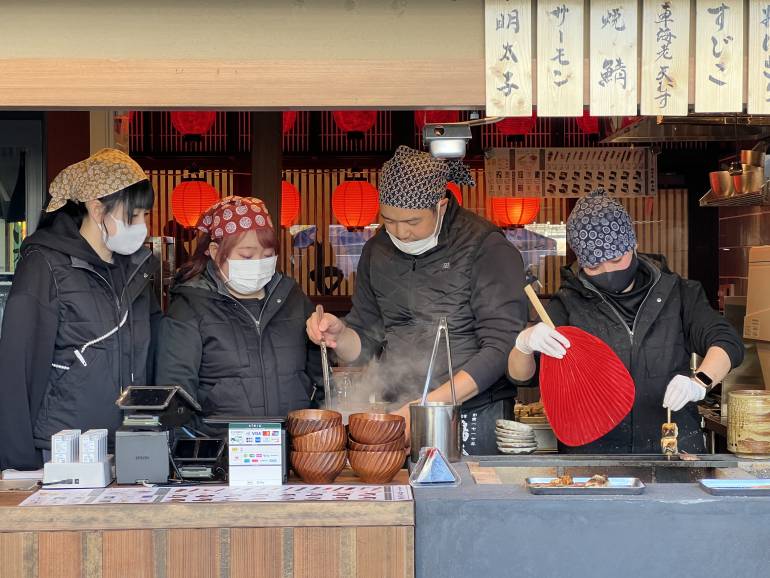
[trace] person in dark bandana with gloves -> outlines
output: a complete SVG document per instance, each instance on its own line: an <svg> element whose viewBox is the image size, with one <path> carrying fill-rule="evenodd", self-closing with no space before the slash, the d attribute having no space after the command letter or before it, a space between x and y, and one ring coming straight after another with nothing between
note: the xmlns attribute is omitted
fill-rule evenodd
<svg viewBox="0 0 770 578"><path fill-rule="evenodd" d="M696 403L704 398L709 388L721 381L732 368L741 364L744 353L742 341L729 323L710 306L700 282L685 279L670 271L663 256L638 254L633 222L621 204L599 189L578 201L567 222L567 239L578 260L570 266L562 268L562 285L546 308L556 326L576 326L602 339L614 350L629 371L636 385L636 398L631 414L613 430L595 442L576 448L560 447L560 451L583 453L660 453L660 427L667 417L664 407L676 412L672 417L679 429L679 449L692 453L705 452L705 444ZM516 380L529 380L536 371L535 351L561 359L571 345L566 338L542 322L520 332L509 359L509 374ZM690 357L693 352L705 357L694 375L690 376Z"/></svg>
<svg viewBox="0 0 770 578"><path fill-rule="evenodd" d="M326 312L321 319L315 312L307 322L307 333L316 344L323 338L342 361L361 364L379 355L379 373L384 400L406 402L395 412L409 419L408 403L421 395L439 319L444 316L448 320L455 384L459 401L464 402L464 452L471 454L496 453L492 420L488 435L480 435L484 427L484 417L497 402L513 400L516 387L505 378L506 360L517 334L526 323L526 306L523 294L524 273L521 255L494 225L460 206L446 188L447 182L474 184L468 170L459 162L434 159L431 155L402 146L383 167L380 180L380 213L384 227L364 246L358 267L352 310L344 321ZM429 401L452 401L445 354L438 355Z"/></svg>

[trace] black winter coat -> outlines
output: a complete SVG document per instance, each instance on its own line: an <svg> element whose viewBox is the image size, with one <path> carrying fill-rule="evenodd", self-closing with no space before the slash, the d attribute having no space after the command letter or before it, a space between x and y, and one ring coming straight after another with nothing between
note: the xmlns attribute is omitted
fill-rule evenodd
<svg viewBox="0 0 770 578"><path fill-rule="evenodd" d="M345 320L362 339L362 363L383 352L377 375L369 378L383 382L373 384L389 398L412 399L421 394L440 316L447 316L454 372L465 370L475 381L481 393L466 402L466 407L484 406L498 399L515 397L515 386L504 377L507 359L519 331L525 326L527 311L523 290L524 280L523 262L519 252L494 225L458 205L453 196L449 195L449 202L442 224L437 247L420 256L412 256L398 250L383 229L365 244L358 266L352 310ZM449 379L444 345L437 356L433 380L434 388Z"/></svg>
<svg viewBox="0 0 770 578"><path fill-rule="evenodd" d="M278 416L310 406L316 384L322 383L320 350L307 339L305 328L306 321L313 310L312 303L293 280L277 273L265 288L266 298L259 317L250 312L243 304L232 296L209 263L208 270L198 277L172 289L172 301L160 331L156 379L157 384L181 384L196 398L203 408L203 415L258 416Z"/></svg>
<svg viewBox="0 0 770 578"><path fill-rule="evenodd" d="M40 449L50 449L50 436L63 429L108 428L112 433L121 423L121 412L115 404L122 388L132 384L146 385L151 369L154 333L160 314L152 283L158 264L148 249L142 248L131 256L114 255L115 265L104 263L80 234L75 222L67 214L59 214L49 228L39 230L25 240L5 311L0 349L0 460L3 468L39 468L42 464Z"/></svg>
<svg viewBox="0 0 770 578"><path fill-rule="evenodd" d="M577 264L562 269L562 286L546 308L556 326L570 325L578 327L602 339L615 351L633 377L636 388L636 399L630 415L613 430L595 442L576 448L560 445L560 451L582 453L660 453L660 426L666 419L666 410L661 406L667 385L675 375L690 375L690 357L693 352L703 356L711 346L720 346L729 356L733 368L741 364L744 351L742 341L728 321L711 307L700 283L685 279L669 271L662 256L639 255L640 265L649 267L653 276L653 283L637 314L632 332L617 311L589 284L579 277ZM690 403L672 416L679 429L679 449L692 453L701 453L705 450L704 437L696 404Z"/></svg>

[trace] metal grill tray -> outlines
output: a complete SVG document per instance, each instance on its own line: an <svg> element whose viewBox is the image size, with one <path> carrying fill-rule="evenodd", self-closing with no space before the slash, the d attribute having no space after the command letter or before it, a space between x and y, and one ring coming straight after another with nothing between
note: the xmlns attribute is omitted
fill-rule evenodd
<svg viewBox="0 0 770 578"><path fill-rule="evenodd" d="M704 479L699 481L699 484L702 489L710 494L718 496L770 496L770 479Z"/></svg>
<svg viewBox="0 0 770 578"><path fill-rule="evenodd" d="M552 487L541 486L538 484L547 484L557 478L553 477L535 477L526 479L526 485L528 490L535 495L591 495L595 496L608 495L638 495L643 493L645 489L645 485L637 478L608 477L609 485L604 487L580 487L574 486ZM586 482L591 478L585 477L576 477L572 480L577 483Z"/></svg>

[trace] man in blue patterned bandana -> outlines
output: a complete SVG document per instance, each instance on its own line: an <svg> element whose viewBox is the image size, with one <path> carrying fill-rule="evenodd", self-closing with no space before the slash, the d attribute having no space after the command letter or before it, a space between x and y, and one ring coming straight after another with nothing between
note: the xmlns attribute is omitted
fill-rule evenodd
<svg viewBox="0 0 770 578"><path fill-rule="evenodd" d="M631 374L636 384L636 400L630 415L612 431L595 442L581 447L560 449L588 453L660 453L660 424L667 420L664 407L676 412L674 419L680 429L679 448L692 453L705 452L704 437L696 404L704 398L707 391L723 379L731 369L742 362L744 351L742 341L730 324L711 307L700 283L684 279L668 269L664 256L638 254L633 222L622 204L600 188L578 201L567 222L567 241L578 259L572 266L562 268L562 286L546 308L557 326L576 326L602 339L616 352ZM568 354L569 340L541 322L521 332L509 357L509 375L522 381L531 378L535 371L534 352L560 358ZM690 375L689 360L693 352L705 357L694 375Z"/></svg>
<svg viewBox="0 0 770 578"><path fill-rule="evenodd" d="M448 319L455 384L467 426L463 438L464 451L469 454L495 453L494 418L509 417L502 412L515 396L515 386L504 377L507 358L517 334L526 324L526 306L523 294L524 273L521 255L494 225L461 207L447 188L447 183L474 184L468 169L459 162L435 159L429 154L402 146L383 167L379 182L380 213L384 226L364 247L358 266L352 310L344 322L332 315L313 315L307 322L308 336L317 343L323 338L344 362L363 364L373 358L379 358L376 389L387 400L403 404L397 412L409 420L408 402L420 397L440 316ZM429 401L451 401L446 359L442 348L436 362Z"/></svg>

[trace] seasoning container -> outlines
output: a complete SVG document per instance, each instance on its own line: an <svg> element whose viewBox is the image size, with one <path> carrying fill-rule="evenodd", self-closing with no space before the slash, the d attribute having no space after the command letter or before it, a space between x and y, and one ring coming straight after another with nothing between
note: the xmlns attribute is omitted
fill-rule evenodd
<svg viewBox="0 0 770 578"><path fill-rule="evenodd" d="M728 393L728 450L742 457L758 459L770 457L770 391L754 390L737 390Z"/></svg>

